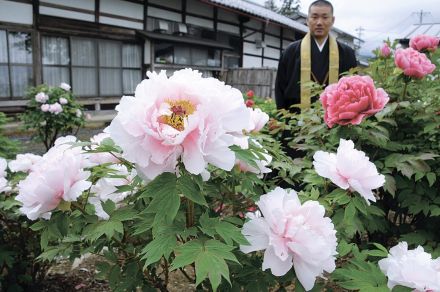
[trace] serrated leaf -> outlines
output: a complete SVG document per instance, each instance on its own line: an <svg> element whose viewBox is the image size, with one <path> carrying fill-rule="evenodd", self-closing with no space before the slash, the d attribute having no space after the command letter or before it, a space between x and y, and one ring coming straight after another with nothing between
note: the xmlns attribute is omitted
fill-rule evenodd
<svg viewBox="0 0 440 292"><path fill-rule="evenodd" d="M231 253L232 247L224 244L216 240L209 240L205 242L198 240L194 240L184 244L176 249L176 257L172 264L172 270L194 263L195 263L196 275L196 286L200 284L205 279L208 277L211 283L213 290L216 291L221 281L221 277L225 278L230 283L228 266L224 260L230 260L238 263L236 257Z"/></svg>
<svg viewBox="0 0 440 292"><path fill-rule="evenodd" d="M191 177L187 175L184 175L178 178L178 187L181 193L187 198L196 203L200 205L208 206L207 203L198 183L194 181Z"/></svg>
<svg viewBox="0 0 440 292"><path fill-rule="evenodd" d="M245 238L241 232L241 230L232 224L227 222L221 221L215 225L215 229L217 232L224 240L228 245L233 245L234 241L239 244L243 244L245 245L250 243L245 239Z"/></svg>
<svg viewBox="0 0 440 292"><path fill-rule="evenodd" d="M163 173L147 185L145 190L141 196L153 198L146 210L147 212L155 214L155 221L165 220L165 222L172 222L176 215L180 206L180 198L178 194L177 182L177 178L174 174L170 173Z"/></svg>
<svg viewBox="0 0 440 292"><path fill-rule="evenodd" d="M142 251L143 255L142 259L146 260L144 267L145 269L149 265L158 261L163 257L168 258L173 250L177 245L177 241L175 235L171 234L161 234L161 235L152 240Z"/></svg>

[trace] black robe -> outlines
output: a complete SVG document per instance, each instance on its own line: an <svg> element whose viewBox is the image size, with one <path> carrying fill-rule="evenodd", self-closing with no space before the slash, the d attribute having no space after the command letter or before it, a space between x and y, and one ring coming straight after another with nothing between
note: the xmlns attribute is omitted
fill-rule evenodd
<svg viewBox="0 0 440 292"><path fill-rule="evenodd" d="M289 109L291 105L300 103L300 73L301 63L300 59L301 43L301 39L290 44L284 51L280 58L275 85L275 94L276 104L278 109ZM328 86L329 56L329 41L327 40L321 53L314 39L311 36L311 58L312 56L311 69L312 75L311 80ZM339 74L357 66L354 50L347 45L337 42L339 51Z"/></svg>

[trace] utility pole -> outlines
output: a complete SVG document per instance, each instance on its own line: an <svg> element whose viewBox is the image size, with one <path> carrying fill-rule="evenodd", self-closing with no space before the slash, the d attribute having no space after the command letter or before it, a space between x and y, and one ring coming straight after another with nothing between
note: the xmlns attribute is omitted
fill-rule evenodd
<svg viewBox="0 0 440 292"><path fill-rule="evenodd" d="M420 10L420 12L414 12L412 13L418 15L419 19L419 25L423 24L423 17L426 16L430 15L432 13L428 12L423 12L423 10Z"/></svg>
<svg viewBox="0 0 440 292"><path fill-rule="evenodd" d="M361 26L357 28L354 30L358 32L358 48L362 47L361 46L361 42L362 43L361 39L363 32L365 29Z"/></svg>

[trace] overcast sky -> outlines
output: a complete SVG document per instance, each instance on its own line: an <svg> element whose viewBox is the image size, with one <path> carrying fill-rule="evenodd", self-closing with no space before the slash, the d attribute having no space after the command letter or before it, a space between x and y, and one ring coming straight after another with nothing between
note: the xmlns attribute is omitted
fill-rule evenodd
<svg viewBox="0 0 440 292"><path fill-rule="evenodd" d="M364 1L344 0L330 0L334 7L335 23L335 27L343 30L353 35L358 36L357 28L362 27L363 29L361 37L365 42L361 50L363 54L381 45L382 41L388 37L391 39L402 37L411 25L419 22L421 9L424 14L422 19L424 23L440 22L440 0L368 0ZM307 14L308 7L314 0L301 0L301 12ZM265 0L252 0L260 4L264 4ZM282 0L275 0L279 6Z"/></svg>

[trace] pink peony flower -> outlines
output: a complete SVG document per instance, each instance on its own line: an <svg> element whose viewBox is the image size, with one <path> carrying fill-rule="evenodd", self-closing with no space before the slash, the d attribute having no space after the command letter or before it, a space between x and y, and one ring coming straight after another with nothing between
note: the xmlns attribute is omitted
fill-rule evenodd
<svg viewBox="0 0 440 292"><path fill-rule="evenodd" d="M82 149L79 147L72 148L67 142L74 142L77 140L73 137L62 137L57 140L52 148L33 166L31 171L27 177L18 184L19 193L15 199L23 204L19 210L31 220L35 220L39 217L49 219L51 215L51 211L55 209L62 200L67 201L75 201L83 192L91 186L91 182L87 181L90 175L90 171L85 171L84 168L90 165L82 154Z"/></svg>
<svg viewBox="0 0 440 292"><path fill-rule="evenodd" d="M250 123L248 128L247 131L252 132L259 132L269 120L269 116L259 108L254 108L256 109L249 108L250 118Z"/></svg>
<svg viewBox="0 0 440 292"><path fill-rule="evenodd" d="M439 44L440 38L434 36L424 35L418 35L412 38L411 38L409 43L410 47L414 49L414 50L421 51L425 50L430 51L432 52L436 50Z"/></svg>
<svg viewBox="0 0 440 292"><path fill-rule="evenodd" d="M380 56L386 58L388 58L391 54L391 50L387 43L384 43L382 47L380 49Z"/></svg>
<svg viewBox="0 0 440 292"><path fill-rule="evenodd" d="M41 156L30 153L25 153L27 154L17 154L16 159L9 162L9 167L12 172L19 172L19 171L23 172L27 172L31 171L33 166L41 160L42 158Z"/></svg>
<svg viewBox="0 0 440 292"><path fill-rule="evenodd" d="M95 213L100 219L107 220L109 219L109 215L103 210L101 202L105 202L109 200L113 201L114 203L118 203L125 199L131 192L118 192L118 187L130 184L133 179L136 175L136 171L128 172L127 168L123 165L112 165L108 167L115 171L110 176L120 176L118 177L107 177L99 179L96 184L91 187L91 193L96 195L94 197L90 197L88 202L95 206Z"/></svg>
<svg viewBox="0 0 440 292"><path fill-rule="evenodd" d="M239 140L248 139L241 133L248 127L249 119L249 113L245 107L241 92L213 78L202 78L201 73L188 69L176 71L169 79L164 70L159 74L148 72L148 79L141 82L136 89L135 97L124 96L117 108L118 114L106 130L116 144L122 148L124 158L136 164L137 169L147 177L151 179L164 172L175 172L178 160L181 159L186 170L194 174L200 174L205 171L208 163L225 170L231 170L235 163L235 153L228 148Z"/></svg>
<svg viewBox="0 0 440 292"><path fill-rule="evenodd" d="M251 245L247 246L240 246L241 251L245 253L261 250L265 250L262 270L270 269L275 276L284 276L293 266L297 277L307 291L313 288L316 277L322 276L323 272L332 272L335 268L335 260L337 241L334 226L329 217L324 217L325 209L316 201L309 201L301 204L295 191L286 192L283 188L278 188L260 197L260 200L256 203L260 210L263 217L259 216L258 210L255 214L248 214L249 221L243 225L242 232Z"/></svg>
<svg viewBox="0 0 440 292"><path fill-rule="evenodd" d="M61 105L57 102L53 104L51 104L49 105L49 109L48 111L56 115L57 115L63 111L63 109Z"/></svg>
<svg viewBox="0 0 440 292"><path fill-rule="evenodd" d="M97 153L89 153L89 158L90 162L96 165L98 165L106 163L120 163L121 161L109 152L101 152ZM92 144L90 148L91 150L95 150L101 144L104 139L110 139L110 134L106 133L99 133L91 138L90 140Z"/></svg>
<svg viewBox="0 0 440 292"><path fill-rule="evenodd" d="M436 66L430 62L426 55L417 51L412 48L405 49L400 49L396 50L395 55L395 65L401 69L402 69L404 74L411 77L420 79L427 75L431 73L435 70Z"/></svg>
<svg viewBox="0 0 440 292"><path fill-rule="evenodd" d="M414 291L440 291L440 258L433 260L430 254L424 251L423 247L419 246L413 250L408 250L408 244L405 242L401 242L390 249L388 257L379 261L378 264L383 273L388 277L388 281L387 285L392 290L394 286L399 285L414 289Z"/></svg>
<svg viewBox="0 0 440 292"><path fill-rule="evenodd" d="M335 124L344 125L350 124L355 125L360 124L364 118L372 115L382 110L389 100L387 93L381 88L376 89L373 80L368 76L351 76L341 78L338 83L329 85L321 95L320 99L325 111L324 120L328 127L332 128Z"/></svg>
<svg viewBox="0 0 440 292"><path fill-rule="evenodd" d="M42 112L48 112L50 108L50 105L48 104L42 104L41 107L40 106Z"/></svg>
<svg viewBox="0 0 440 292"><path fill-rule="evenodd" d="M63 82L64 83L61 83L59 87L65 90L65 91L69 91L71 88L72 87L68 84Z"/></svg>
<svg viewBox="0 0 440 292"><path fill-rule="evenodd" d="M350 140L340 139L340 143L336 154L322 151L317 151L313 157L314 159L313 164L316 172L321 176L329 179L339 187L345 190L349 189L357 191L366 201L369 204L368 200L375 202L376 200L372 191L374 189L381 187L385 182L385 177L377 172L375 164L369 161L369 159L364 152L354 149L354 143Z"/></svg>
<svg viewBox="0 0 440 292"><path fill-rule="evenodd" d="M36 95L35 96L35 100L40 103L45 103L49 98L49 97L46 93L42 92L40 92Z"/></svg>
<svg viewBox="0 0 440 292"><path fill-rule="evenodd" d="M68 103L68 100L65 98L61 97L60 99L59 97L59 103L62 105L64 105Z"/></svg>

